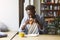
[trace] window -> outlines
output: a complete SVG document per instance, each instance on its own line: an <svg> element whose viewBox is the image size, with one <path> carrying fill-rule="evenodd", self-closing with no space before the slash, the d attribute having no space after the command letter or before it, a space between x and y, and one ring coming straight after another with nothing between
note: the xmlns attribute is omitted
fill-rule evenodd
<svg viewBox="0 0 60 40"><path fill-rule="evenodd" d="M26 6L30 4L33 5L33 0L25 0L24 5L24 17L27 16L25 8L26 8Z"/></svg>

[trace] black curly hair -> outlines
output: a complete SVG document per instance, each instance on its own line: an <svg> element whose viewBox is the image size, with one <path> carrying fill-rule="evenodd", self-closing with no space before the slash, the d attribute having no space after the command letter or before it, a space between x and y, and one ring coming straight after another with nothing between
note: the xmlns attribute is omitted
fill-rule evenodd
<svg viewBox="0 0 60 40"><path fill-rule="evenodd" d="M35 6L31 5L29 5L26 7L26 11L29 10L35 10Z"/></svg>

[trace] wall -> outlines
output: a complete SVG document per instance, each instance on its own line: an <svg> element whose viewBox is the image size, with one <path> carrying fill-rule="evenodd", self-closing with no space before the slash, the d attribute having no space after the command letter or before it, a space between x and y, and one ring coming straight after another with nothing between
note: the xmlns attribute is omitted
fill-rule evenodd
<svg viewBox="0 0 60 40"><path fill-rule="evenodd" d="M34 4L36 9L36 12L39 16L40 14L40 0L34 0Z"/></svg>
<svg viewBox="0 0 60 40"><path fill-rule="evenodd" d="M36 12L40 17L40 0L25 0L24 7L24 17L27 16L25 8L26 8L26 6L30 4L35 6L36 8Z"/></svg>
<svg viewBox="0 0 60 40"><path fill-rule="evenodd" d="M7 25L8 27L11 31L17 31L19 26L19 15L18 17L19 11L18 13L19 9L19 7L18 3L19 5L18 0L0 0L0 21Z"/></svg>
<svg viewBox="0 0 60 40"><path fill-rule="evenodd" d="M28 16L27 15L25 8L27 7L28 4L29 6L29 0L25 0L24 5L24 17Z"/></svg>

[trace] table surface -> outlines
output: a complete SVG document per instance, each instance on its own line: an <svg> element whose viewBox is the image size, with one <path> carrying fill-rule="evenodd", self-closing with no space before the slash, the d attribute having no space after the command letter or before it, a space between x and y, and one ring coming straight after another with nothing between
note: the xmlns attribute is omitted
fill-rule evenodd
<svg viewBox="0 0 60 40"><path fill-rule="evenodd" d="M16 32L3 32L9 36L2 38L0 38L0 40L10 40Z"/></svg>
<svg viewBox="0 0 60 40"><path fill-rule="evenodd" d="M41 35L34 37L29 37L27 36L22 38L17 35L12 39L15 40L60 40L60 36L58 35ZM7 35L8 33L8 37L0 38L0 40L10 40L12 37L16 32L6 32Z"/></svg>

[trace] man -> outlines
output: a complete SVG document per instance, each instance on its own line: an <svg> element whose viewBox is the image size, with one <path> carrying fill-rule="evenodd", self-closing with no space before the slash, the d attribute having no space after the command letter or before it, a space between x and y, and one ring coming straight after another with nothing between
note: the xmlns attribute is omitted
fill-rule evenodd
<svg viewBox="0 0 60 40"><path fill-rule="evenodd" d="M27 30L25 28L28 23L29 19L29 16L32 15L32 17L37 19L37 24L38 22L39 26L38 28L40 29L38 29L40 33L41 29L43 33L44 31L43 25L43 21L44 20L40 21L40 17L36 14L35 13L35 7L33 5L29 5L26 7L26 11L28 15L28 16L23 18L23 19L20 26L19 32L23 32L27 33Z"/></svg>

